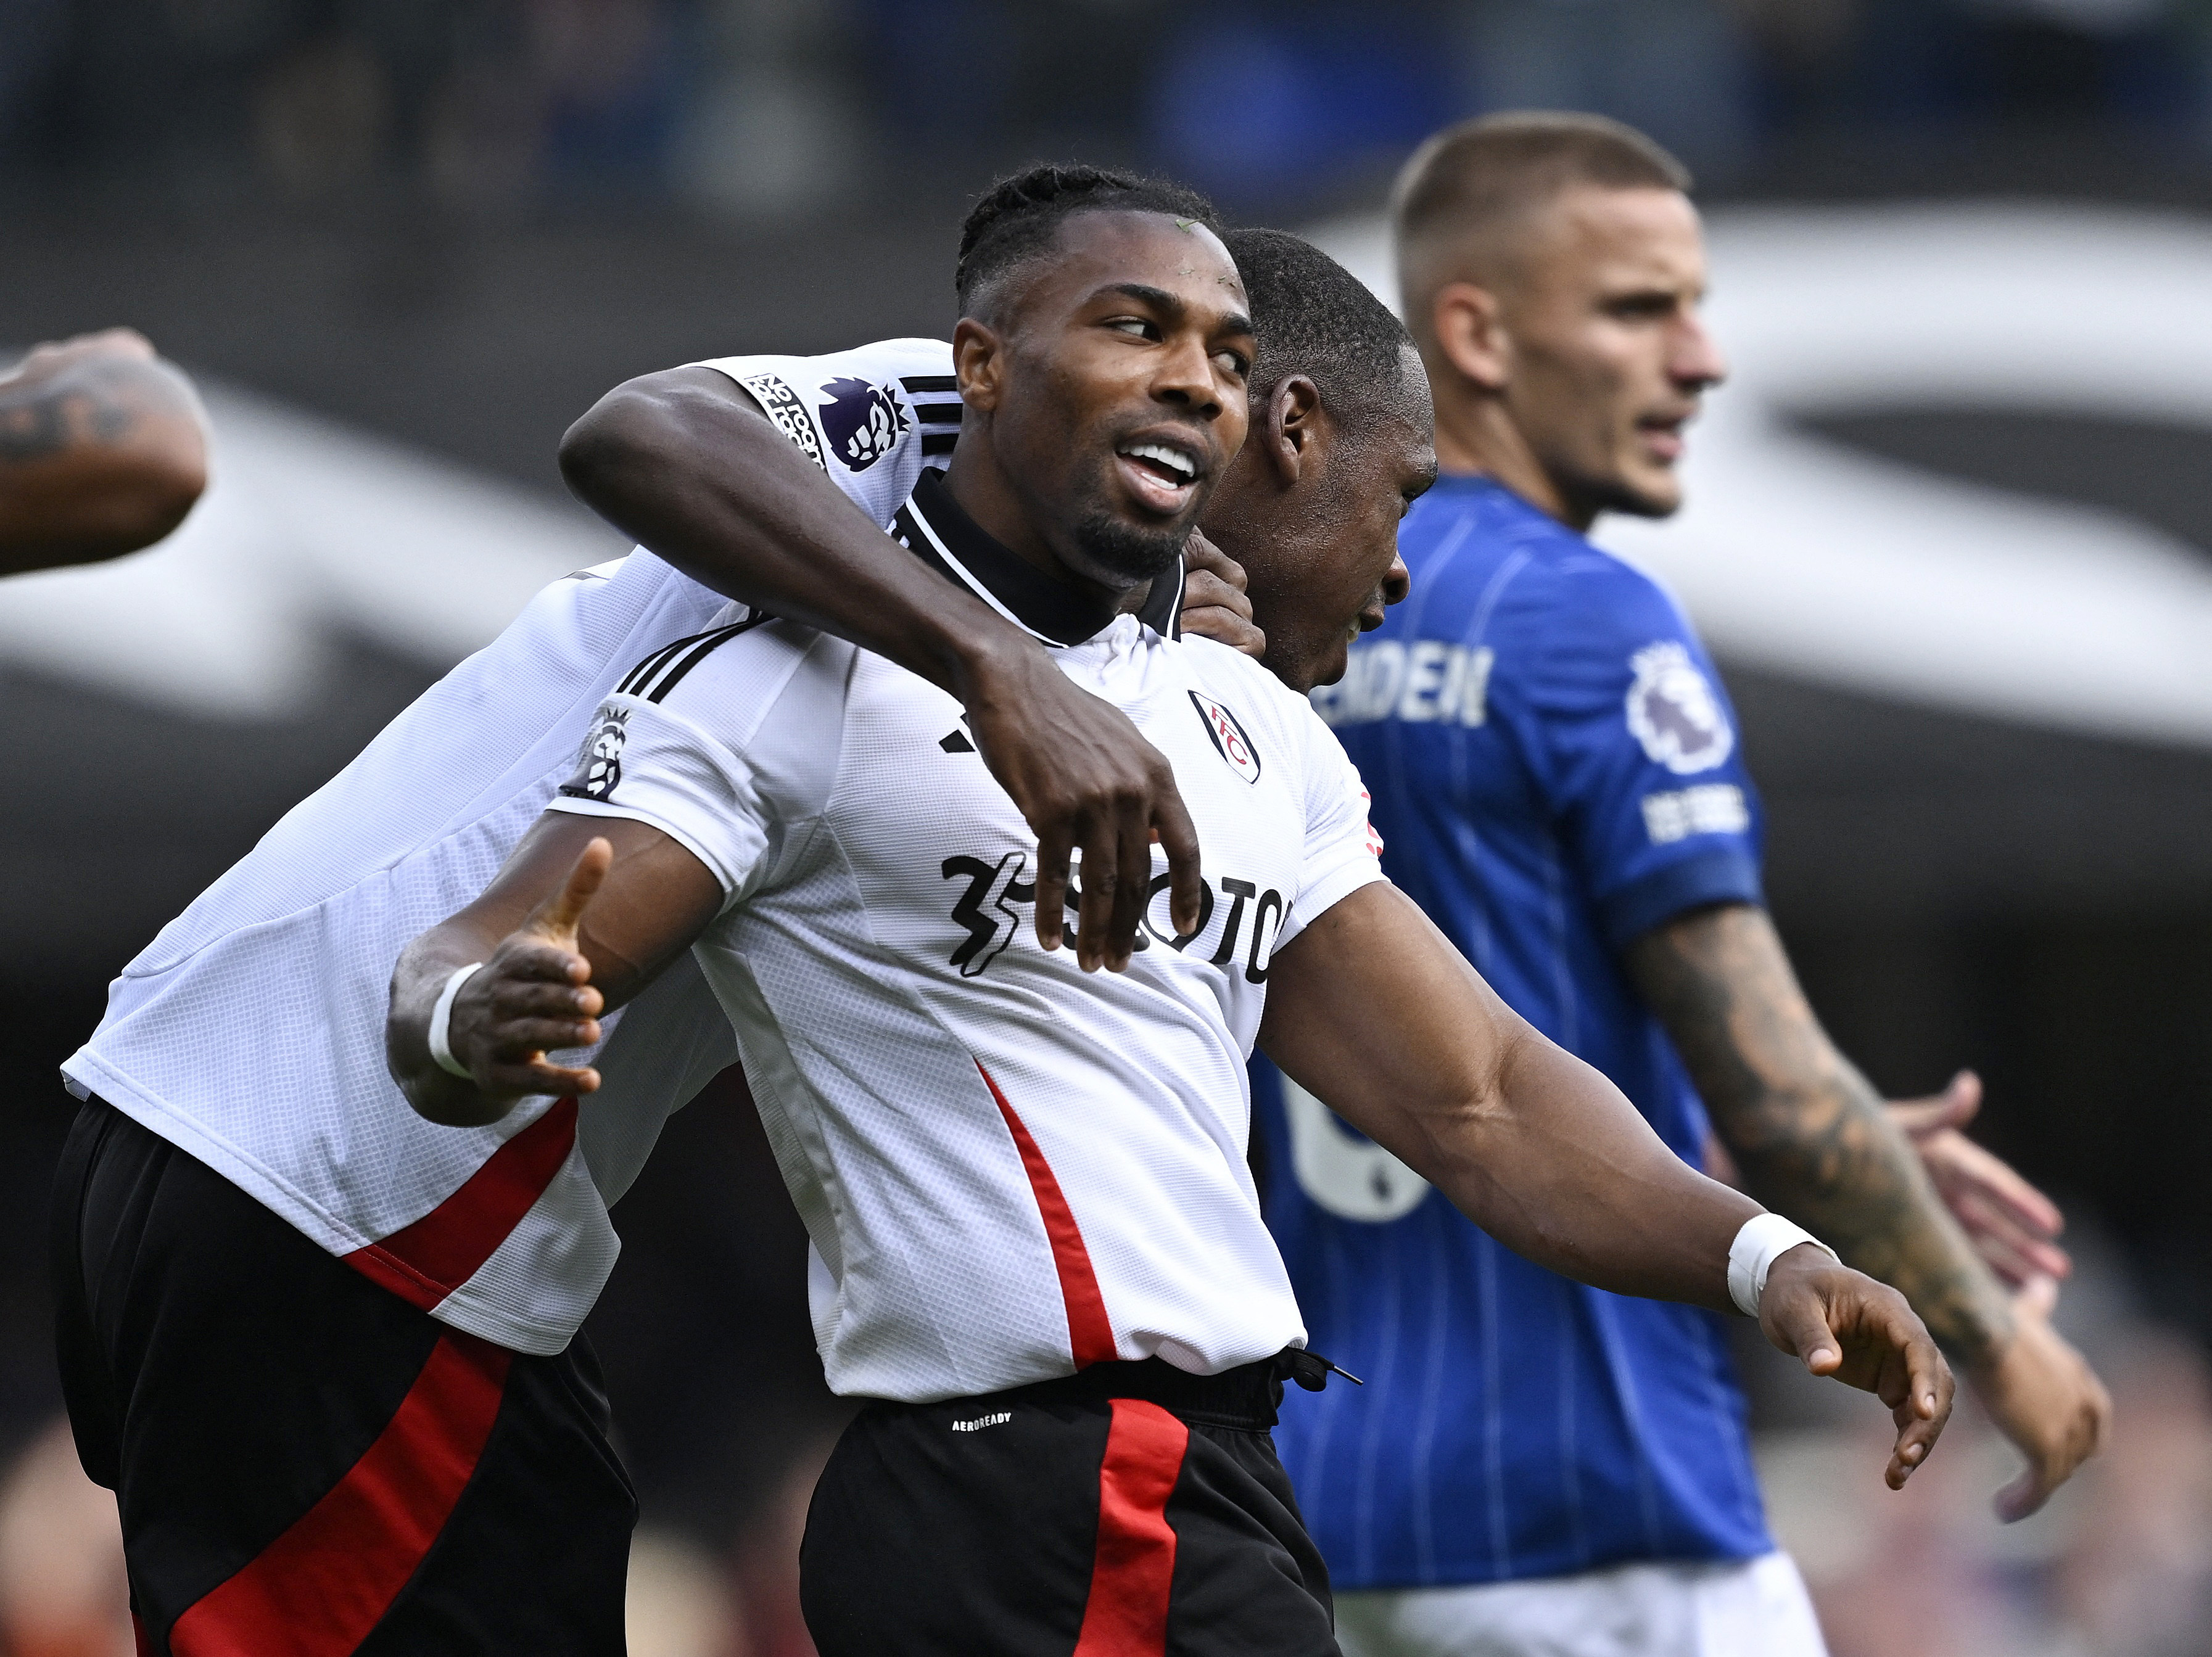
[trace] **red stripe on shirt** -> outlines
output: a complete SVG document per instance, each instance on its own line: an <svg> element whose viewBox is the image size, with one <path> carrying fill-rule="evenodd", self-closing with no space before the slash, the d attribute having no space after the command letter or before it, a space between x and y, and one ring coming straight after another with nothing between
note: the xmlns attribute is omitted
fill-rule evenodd
<svg viewBox="0 0 2212 1657"><path fill-rule="evenodd" d="M1100 1478L1100 1514L1094 1570L1074 1657L1164 1657L1177 1538L1164 1511L1187 1452L1188 1428L1166 1409L1150 1402L1115 1399Z"/></svg>
<svg viewBox="0 0 2212 1657"><path fill-rule="evenodd" d="M367 1637L417 1569L470 1480L496 1419L513 1354L490 1343L450 1329L443 1333L383 1433L338 1483L251 1563L184 1612L169 1633L172 1657L346 1657Z"/></svg>
<svg viewBox="0 0 2212 1657"><path fill-rule="evenodd" d="M1076 1369L1116 1359L1115 1336L1081 1233L1048 1162L988 1070L978 1060L977 1066L1018 1146L1051 1245L1068 1323L1071 1348Z"/></svg>
<svg viewBox="0 0 2212 1657"><path fill-rule="evenodd" d="M498 1148L470 1179L423 1217L377 1241L342 1257L362 1274L422 1310L432 1310L482 1267L546 1190L568 1156L576 1138L577 1102L565 1097Z"/></svg>

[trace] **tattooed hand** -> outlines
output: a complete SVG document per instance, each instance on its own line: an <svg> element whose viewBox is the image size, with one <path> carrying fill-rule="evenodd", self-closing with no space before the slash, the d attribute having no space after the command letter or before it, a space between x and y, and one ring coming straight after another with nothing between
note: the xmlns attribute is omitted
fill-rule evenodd
<svg viewBox="0 0 2212 1657"><path fill-rule="evenodd" d="M1950 1179L1963 1193L2004 1192L2009 1210L2039 1194L1954 1131L1978 1102L1978 1084L1964 1077L1939 1098L1890 1108L1830 1041L1807 1003L1770 920L1759 907L1737 902L1688 912L1633 941L1626 955L1631 975L1674 1041L1747 1192L1824 1238L1850 1265L1898 1288L1970 1379L1999 1427L2028 1460L2028 1471L1998 1496L1998 1513L2008 1520L2034 1510L2100 1442L2110 1406L2101 1386L2077 1352L2051 1332L2032 1296L2016 1304L1967 1234L1938 1187ZM2056 1220L2028 1207L2026 1218Z"/></svg>
<svg viewBox="0 0 2212 1657"><path fill-rule="evenodd" d="M2071 1258L2055 1241L2063 1228L2063 1217L2052 1201L2001 1159L1968 1138L1960 1130L1978 1114L1984 1096L1980 1077L1965 1069L1937 1096L1887 1102L1888 1114L1915 1146L1936 1189L1991 1270L2028 1304L2046 1316L2056 1307L2060 1283L2071 1273Z"/></svg>

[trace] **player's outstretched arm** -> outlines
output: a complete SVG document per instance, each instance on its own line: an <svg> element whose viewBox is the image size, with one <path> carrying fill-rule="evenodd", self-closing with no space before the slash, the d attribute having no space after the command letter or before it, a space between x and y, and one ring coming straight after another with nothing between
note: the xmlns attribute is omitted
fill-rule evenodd
<svg viewBox="0 0 2212 1657"><path fill-rule="evenodd" d="M1939 1199L1921 1158L1871 1085L1832 1045L1807 1003L1769 917L1755 906L1735 902L1689 912L1631 944L1626 962L1640 991L1667 1026L1751 1193L1824 1237L1851 1264L1901 1290L1939 1342L1960 1363L2000 1427L2029 1460L2026 1472L1996 1497L1998 1514L2010 1520L2036 1509L2100 1444L2110 1414L2109 1397L2081 1355L2052 1330L2037 1305L2013 1302Z"/></svg>
<svg viewBox="0 0 2212 1657"><path fill-rule="evenodd" d="M1505 1006L1412 901L1393 886L1364 886L1316 919L1273 959L1261 1044L1285 1071L1435 1184L1468 1216L1516 1251L1553 1271L1613 1291L1734 1309L1728 1281L1730 1246L1759 1205L1684 1164L1602 1075L1548 1041ZM1925 1457L1950 1412L1953 1379L1934 1343L1899 1294L1802 1245L1778 1257L1757 1305L1766 1337L1819 1374L1876 1393L1891 1409L1899 1431L1887 1476L1896 1488Z"/></svg>
<svg viewBox="0 0 2212 1657"><path fill-rule="evenodd" d="M1175 925L1194 929L1200 904L1200 845L1167 762L1120 710L1075 687L1026 633L901 549L774 428L750 396L717 370L692 367L645 376L614 389L569 430L560 450L563 475L579 498L628 535L713 590L872 650L949 691L963 703L980 754L1038 837L1037 935L1046 949L1058 949L1071 849L1080 848L1084 874L1076 949L1084 967L1125 968L1134 944L1156 835L1169 859Z"/></svg>
<svg viewBox="0 0 2212 1657"><path fill-rule="evenodd" d="M202 413L190 382L134 331L118 329L36 348L0 384L0 574L96 561L139 549L167 535L180 524L205 487L206 445Z"/></svg>
<svg viewBox="0 0 2212 1657"><path fill-rule="evenodd" d="M703 931L721 907L724 894L712 873L679 841L641 821L549 812L542 816L479 899L408 944L393 971L386 1034L387 1067L418 1114L444 1126L477 1126L498 1120L522 1097L549 1093L587 1094L600 1085L596 1071L556 1065L548 1053L594 1044L600 1037L599 1017L632 998ZM467 1075L449 1072L433 1054L431 1035L435 1010L457 970L480 962L451 996L447 1024L448 1053Z"/></svg>

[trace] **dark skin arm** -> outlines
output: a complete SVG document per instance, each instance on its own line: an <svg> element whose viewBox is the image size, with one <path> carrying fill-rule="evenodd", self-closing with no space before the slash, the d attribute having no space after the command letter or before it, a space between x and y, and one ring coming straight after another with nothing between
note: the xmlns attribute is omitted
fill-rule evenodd
<svg viewBox="0 0 2212 1657"><path fill-rule="evenodd" d="M1604 1289L1730 1310L1726 1263L1733 1237L1758 1205L1685 1165L1603 1076L1542 1037L1505 1005L1402 892L1381 883L1359 889L1319 917L1273 958L1260 1044L1285 1071L1436 1185L1468 1218L1536 1264ZM1924 1329L1899 1294L1802 1245L1777 1259L1759 1311L1767 1338L1820 1374L1878 1393L1891 1408L1899 1435L1887 1476L1897 1488L1925 1456L1950 1409L1952 1378Z"/></svg>
<svg viewBox="0 0 2212 1657"><path fill-rule="evenodd" d="M746 391L715 370L690 367L648 375L616 388L570 429L560 451L563 475L579 497L617 527L709 588L876 652L960 699L981 756L1039 838L1037 933L1045 949L1058 949L1071 851L1079 848L1086 869L1147 868L1155 837L1168 857L1176 926L1197 925L1200 851L1168 763L1117 708L1074 687L1034 639L896 544L775 428ZM1085 886L1079 917L1076 957L1085 968L1127 967L1146 890L1143 880Z"/></svg>
<svg viewBox="0 0 2212 1657"><path fill-rule="evenodd" d="M206 485L206 442L198 401L185 375L157 357L147 340L126 329L36 347L0 384L0 574L97 561L139 549L167 535L181 523Z"/></svg>
<svg viewBox="0 0 2212 1657"><path fill-rule="evenodd" d="M1476 1222L1540 1263L1607 1288L1726 1308L1729 1244L1757 1205L1684 1165L1602 1077L1543 1039L1504 1006L1419 910L1393 887L1376 883L1339 902L1274 957L1261 1041L1284 1068L1437 1184ZM430 1120L462 1126L498 1121L523 1096L594 1091L596 1072L555 1064L546 1055L599 1039L599 1015L633 996L709 925L724 901L720 885L692 853L659 830L634 821L545 813L480 899L410 944L394 970L386 1060L413 1107ZM1952 1380L1939 1352L1899 1295L1802 1246L1775 1260L1759 1309L1767 1337L1808 1367L1882 1396L1899 1429L1887 1478L1899 1487L1932 1448L1951 1407ZM455 967L484 961L452 1008L448 1043L471 1077L448 1076L428 1056L428 1024L437 996Z"/></svg>
<svg viewBox="0 0 2212 1657"><path fill-rule="evenodd" d="M1767 914L1753 905L1725 904L1689 912L1632 942L1625 956L1631 978L1667 1027L1751 1193L1821 1235L1852 1266L1901 1290L1932 1333L1971 1375L1999 1424L2029 1458L2028 1472L1999 1496L1999 1513L2010 1519L2034 1510L2098 1444L2110 1404L2084 1363L2033 1310L2016 1308L1937 1196L1920 1157L1872 1086L1832 1045L1807 1003Z"/></svg>
<svg viewBox="0 0 2212 1657"><path fill-rule="evenodd" d="M588 1094L600 1085L596 1071L556 1065L546 1054L599 1041L599 1017L633 998L702 932L722 907L723 891L709 871L680 841L640 821L550 811L541 816L477 900L409 944L394 968L387 1024L387 1067L418 1114L444 1126L478 1126L497 1121L522 1097L541 1094ZM449 1015L449 1047L476 1079L465 1082L441 1069L430 1056L427 1033L434 1005L453 970L476 961L487 963L465 983Z"/></svg>

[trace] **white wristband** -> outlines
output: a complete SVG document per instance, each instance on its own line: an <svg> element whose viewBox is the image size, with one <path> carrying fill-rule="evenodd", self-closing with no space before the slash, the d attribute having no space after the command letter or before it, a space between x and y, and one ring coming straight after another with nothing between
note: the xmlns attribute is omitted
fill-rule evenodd
<svg viewBox="0 0 2212 1657"><path fill-rule="evenodd" d="M457 968L447 981L433 1009L428 1032L428 1045L432 1058L441 1069L461 1079L474 1080L471 1071L454 1056L450 1047L450 1020L453 1002L463 984L486 963L479 961Z"/></svg>
<svg viewBox="0 0 2212 1657"><path fill-rule="evenodd" d="M1741 1228L1729 1248L1728 1284L1733 1303L1747 1316L1757 1318L1761 1294L1773 1261L1788 1250L1808 1242L1836 1258L1833 1250L1806 1230L1778 1214L1768 1212L1754 1217Z"/></svg>

